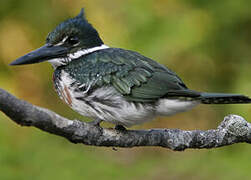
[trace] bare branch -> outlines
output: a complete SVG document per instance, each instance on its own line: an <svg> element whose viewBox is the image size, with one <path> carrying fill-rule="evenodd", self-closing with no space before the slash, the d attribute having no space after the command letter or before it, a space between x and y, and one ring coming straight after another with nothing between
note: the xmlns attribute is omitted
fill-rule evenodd
<svg viewBox="0 0 251 180"><path fill-rule="evenodd" d="M49 110L35 106L25 101L18 99L4 90L0 88L0 110L15 122L23 126L33 126L50 133L64 137L74 143L82 143L88 145L112 147L124 147L149 146L159 146L172 149L172 150L181 151L190 148L214 148L242 142L251 143L251 124L249 123L243 118L237 115L232 115L226 116L221 124L216 129L204 131L199 130L187 131L176 129L161 129L139 130L124 130L107 129L76 120L69 120Z"/></svg>

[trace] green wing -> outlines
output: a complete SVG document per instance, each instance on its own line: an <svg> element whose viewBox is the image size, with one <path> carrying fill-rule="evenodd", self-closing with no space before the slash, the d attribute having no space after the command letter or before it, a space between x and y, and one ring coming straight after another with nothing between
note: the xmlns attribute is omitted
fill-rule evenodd
<svg viewBox="0 0 251 180"><path fill-rule="evenodd" d="M156 62L135 52L116 48L111 48L104 50L95 52L88 55L83 59L75 60L66 67L69 68L74 69L75 73L70 74L82 84L96 86L111 85L127 99L131 101L142 102L153 102L162 97L167 96L194 96L195 94L186 88L185 84L182 81L176 74L164 66L159 64Z"/></svg>

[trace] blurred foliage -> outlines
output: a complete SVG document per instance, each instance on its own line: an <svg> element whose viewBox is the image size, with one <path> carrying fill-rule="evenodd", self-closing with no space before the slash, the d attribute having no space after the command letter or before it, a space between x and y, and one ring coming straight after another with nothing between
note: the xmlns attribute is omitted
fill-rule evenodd
<svg viewBox="0 0 251 180"><path fill-rule="evenodd" d="M250 70L251 44L251 13L250 9L251 1L245 0L224 0L220 1L212 0L130 0L126 1L104 0L45 0L41 1L25 0L0 0L0 86L13 94L34 104L48 108L72 119L76 118L86 120L62 103L54 91L51 80L52 70L51 66L47 63L18 67L7 66L11 61L40 46L44 43L47 35L55 26L63 20L75 16L79 12L81 7L85 7L87 16L90 22L97 28L107 45L135 50L164 64L176 71L188 86L199 91L239 93L251 95ZM0 179L110 179L199 179L228 179L250 179L250 159L251 147L243 144L209 150L190 150L181 153L159 148L147 148L119 149L115 151L110 148L99 148L72 144L62 138L45 133L33 128L20 128L0 112ZM249 105L202 105L189 112L166 118L159 118L154 121L132 128L161 128L204 129L215 128L226 114L235 113L243 116L248 119L251 115L251 109ZM112 124L103 124L108 127Z"/></svg>

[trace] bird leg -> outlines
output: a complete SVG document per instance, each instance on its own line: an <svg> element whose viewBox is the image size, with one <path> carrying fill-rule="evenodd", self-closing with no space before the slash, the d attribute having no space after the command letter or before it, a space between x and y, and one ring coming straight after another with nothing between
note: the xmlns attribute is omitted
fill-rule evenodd
<svg viewBox="0 0 251 180"><path fill-rule="evenodd" d="M126 128L122 125L115 125L115 130L122 131L126 131Z"/></svg>
<svg viewBox="0 0 251 180"><path fill-rule="evenodd" d="M87 123L94 126L100 126L100 123L103 121L100 119L96 119L90 122Z"/></svg>

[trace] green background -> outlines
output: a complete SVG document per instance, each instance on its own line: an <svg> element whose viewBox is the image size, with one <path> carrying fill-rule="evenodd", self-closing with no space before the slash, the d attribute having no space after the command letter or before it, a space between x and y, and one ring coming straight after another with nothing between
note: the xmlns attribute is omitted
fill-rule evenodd
<svg viewBox="0 0 251 180"><path fill-rule="evenodd" d="M251 45L251 1L247 0L126 0L45 0L41 1L27 0L0 0L0 87L23 99L32 103L52 110L71 119L88 120L74 112L61 101L53 90L52 81L52 67L47 63L17 67L7 66L10 62L30 51L43 45L47 34L59 23L63 20L78 14L81 7L85 7L87 18L98 30L105 43L110 46L134 50L139 52L167 66L176 72L190 88L200 91L238 93L246 94L251 96L250 69ZM208 150L187 150L183 152L175 152L161 148L138 148L124 149L118 148L116 152L111 148L104 148L73 144L62 138L46 133L34 128L19 127L0 112L0 180L16 179L20 180L35 179L102 179L106 180L119 179L150 179L191 179L195 180L206 179L225 180L240 179L245 180L251 179L251 146L246 144L238 144L231 146ZM200 129L204 130L217 127L225 115L232 113L241 115L249 120L251 116L251 109L249 105L202 105L188 112L165 118L158 118L151 122L132 128L134 129L161 128ZM101 125L111 127L111 123Z"/></svg>

